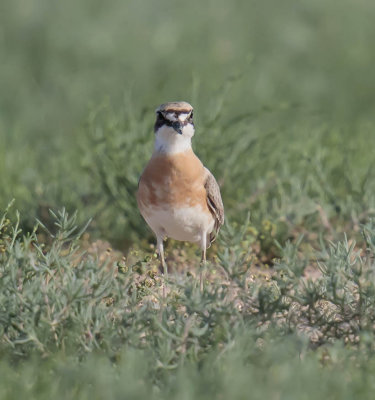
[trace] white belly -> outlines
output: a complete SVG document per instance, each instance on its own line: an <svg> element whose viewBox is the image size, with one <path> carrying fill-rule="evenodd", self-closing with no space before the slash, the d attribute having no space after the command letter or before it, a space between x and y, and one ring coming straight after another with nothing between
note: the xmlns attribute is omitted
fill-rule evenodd
<svg viewBox="0 0 375 400"><path fill-rule="evenodd" d="M211 233L214 227L214 219L211 214L203 211L201 207L197 206L196 207L170 208L166 209L162 208L147 207L142 209L142 214L148 224L155 233L157 235L161 235L181 241L197 242L201 242L203 235Z"/></svg>

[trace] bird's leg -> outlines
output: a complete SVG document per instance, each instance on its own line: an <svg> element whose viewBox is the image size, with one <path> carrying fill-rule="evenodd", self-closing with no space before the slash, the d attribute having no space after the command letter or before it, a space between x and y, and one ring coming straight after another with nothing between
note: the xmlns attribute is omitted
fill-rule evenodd
<svg viewBox="0 0 375 400"><path fill-rule="evenodd" d="M165 261L164 254L163 238L158 236L157 239L157 251L159 255L162 267L163 267L163 271L164 275L168 275L167 265Z"/></svg>
<svg viewBox="0 0 375 400"><path fill-rule="evenodd" d="M202 250L201 263L204 264L206 263L206 249L204 249Z"/></svg>
<svg viewBox="0 0 375 400"><path fill-rule="evenodd" d="M200 273L200 288L201 292L203 292L204 286L204 276L206 265L206 244L207 236L205 233L202 238L202 244L201 242L202 252L201 262Z"/></svg>
<svg viewBox="0 0 375 400"><path fill-rule="evenodd" d="M163 291L163 295L164 299L166 297L166 293L165 280L167 278L168 274L168 270L167 265L165 261L164 254L163 237L158 235L157 238L157 251L159 255L161 263L163 269L164 281L162 287Z"/></svg>

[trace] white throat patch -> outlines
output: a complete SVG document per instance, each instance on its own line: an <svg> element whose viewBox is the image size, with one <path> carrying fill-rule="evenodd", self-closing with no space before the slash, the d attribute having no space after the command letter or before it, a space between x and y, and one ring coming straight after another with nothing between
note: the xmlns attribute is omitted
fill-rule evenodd
<svg viewBox="0 0 375 400"><path fill-rule="evenodd" d="M194 127L192 124L188 124L182 127L182 134L177 133L173 128L165 125L159 128L155 133L156 138L155 141L154 151L160 153L174 154L186 151L191 149L191 139L194 134Z"/></svg>

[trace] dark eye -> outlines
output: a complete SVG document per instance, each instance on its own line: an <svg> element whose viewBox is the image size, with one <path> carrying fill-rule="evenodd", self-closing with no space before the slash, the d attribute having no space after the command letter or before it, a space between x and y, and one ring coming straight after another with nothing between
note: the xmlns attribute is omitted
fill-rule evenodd
<svg viewBox="0 0 375 400"><path fill-rule="evenodd" d="M193 111L191 111L190 115L190 119L194 118L193 117Z"/></svg>

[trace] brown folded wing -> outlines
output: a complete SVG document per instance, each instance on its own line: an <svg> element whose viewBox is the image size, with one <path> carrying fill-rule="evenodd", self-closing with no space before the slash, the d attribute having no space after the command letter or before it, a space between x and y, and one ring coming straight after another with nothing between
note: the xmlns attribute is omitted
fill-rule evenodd
<svg viewBox="0 0 375 400"><path fill-rule="evenodd" d="M215 223L213 232L209 236L210 243L208 243L208 246L215 240L221 227L224 223L224 206L222 200L219 186L215 178L209 170L205 168L206 175L205 184L204 184L207 194L207 204L215 219Z"/></svg>

